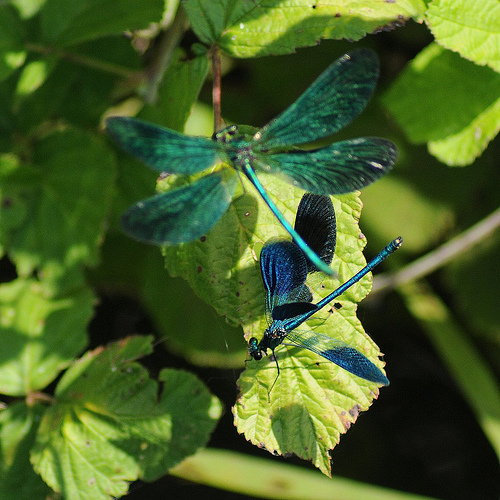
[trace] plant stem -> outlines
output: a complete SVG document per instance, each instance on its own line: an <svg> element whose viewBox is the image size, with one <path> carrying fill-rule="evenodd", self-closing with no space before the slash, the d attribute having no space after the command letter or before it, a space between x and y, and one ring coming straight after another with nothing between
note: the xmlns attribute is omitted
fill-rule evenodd
<svg viewBox="0 0 500 500"><path fill-rule="evenodd" d="M164 75L172 60L176 48L178 47L183 34L188 26L187 17L183 9L178 8L174 19L168 29L164 30L158 38L157 45L154 49L154 55L151 62L146 69L147 79L147 87L144 94L144 99L148 104L156 101L158 89Z"/></svg>
<svg viewBox="0 0 500 500"><path fill-rule="evenodd" d="M459 255L465 252L483 240L500 227L500 207L484 219L435 250L418 259L412 263L395 273L385 273L377 276L374 281L372 291L370 295L394 288L418 279L429 274L438 268L443 266Z"/></svg>
<svg viewBox="0 0 500 500"><path fill-rule="evenodd" d="M53 55L59 58L67 60L76 64L101 71L107 73L114 74L121 77L130 78L138 73L137 72L119 65L107 62L87 56L61 50L53 47L49 47L39 44L27 42L25 45L26 50L45 55Z"/></svg>
<svg viewBox="0 0 500 500"><path fill-rule="evenodd" d="M217 46L213 45L211 49L212 55L213 88L212 93L214 113L214 132L218 132L221 127L221 67L220 54Z"/></svg>

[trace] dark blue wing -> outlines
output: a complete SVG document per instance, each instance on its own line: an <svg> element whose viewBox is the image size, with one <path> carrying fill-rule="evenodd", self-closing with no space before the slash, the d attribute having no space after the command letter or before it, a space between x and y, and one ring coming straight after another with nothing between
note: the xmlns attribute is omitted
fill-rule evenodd
<svg viewBox="0 0 500 500"><path fill-rule="evenodd" d="M299 316L303 314L318 310L317 305L310 302L291 302L283 305L275 306L272 311L272 320L285 320Z"/></svg>
<svg viewBox="0 0 500 500"><path fill-rule="evenodd" d="M305 332L290 332L286 337L283 343L293 345L307 349L319 355L336 364L351 373L363 379L383 385L389 385L389 381L379 368L365 356L355 349L343 342L324 335L315 333L311 331Z"/></svg>
<svg viewBox="0 0 500 500"><path fill-rule="evenodd" d="M111 117L106 120L106 130L113 140L126 151L133 155L155 170L178 174L191 174L202 171L216 163L227 161L223 144L204 137L187 136L164 127L128 117Z"/></svg>
<svg viewBox="0 0 500 500"><path fill-rule="evenodd" d="M296 149L289 152L266 155L256 154L256 165L273 173L282 172L302 188L317 194L341 194L351 192L365 187L381 177L391 169L397 158L397 150L393 143L385 139L366 137L337 142L324 148L306 151ZM267 168L262 166L267 163Z"/></svg>
<svg viewBox="0 0 500 500"><path fill-rule="evenodd" d="M294 227L297 232L305 241L308 245L320 258L324 262L329 266L333 259L336 243L336 222L335 213L332 201L329 196L310 193L305 193L302 197L297 212ZM319 270L312 262L308 261L308 272L314 272Z"/></svg>
<svg viewBox="0 0 500 500"><path fill-rule="evenodd" d="M298 100L272 121L255 134L254 140L266 149L291 146L315 141L333 134L344 127L360 114L371 97L379 75L379 66L377 56L372 50L362 49L344 55L327 68L309 88L300 96Z"/></svg>
<svg viewBox="0 0 500 500"><path fill-rule="evenodd" d="M266 292L266 312L271 316L275 307L291 302L295 302L299 296L304 294L305 283L307 276L307 264L306 259L303 253L295 243L288 241L280 241L266 244L263 248L260 255L260 264L263 282Z"/></svg>
<svg viewBox="0 0 500 500"><path fill-rule="evenodd" d="M220 171L201 178L184 187L174 189L139 202L128 209L122 216L121 223L125 232L137 240L157 244L175 244L192 241L208 232L221 218L231 201L237 182L237 174L230 171Z"/></svg>

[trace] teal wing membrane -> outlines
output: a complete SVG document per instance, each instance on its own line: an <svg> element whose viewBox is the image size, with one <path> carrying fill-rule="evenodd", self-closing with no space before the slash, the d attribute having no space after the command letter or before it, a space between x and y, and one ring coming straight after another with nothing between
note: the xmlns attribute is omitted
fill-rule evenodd
<svg viewBox="0 0 500 500"><path fill-rule="evenodd" d="M191 241L205 234L217 223L229 206L237 183L237 174L233 172L220 171L201 178L184 187L174 189L139 202L128 209L123 215L121 221L124 231L131 236L141 241L156 244L175 244Z"/></svg>
<svg viewBox="0 0 500 500"><path fill-rule="evenodd" d="M389 381L379 368L366 357L357 350L343 342L328 336L310 331L302 332L292 332L288 333L283 344L290 345L307 349L336 364L349 372L366 380L384 385L389 385Z"/></svg>
<svg viewBox="0 0 500 500"><path fill-rule="evenodd" d="M111 117L106 120L106 130L113 140L126 151L142 161L156 171L187 175L200 172L217 163L227 161L224 145L205 137L188 136L160 126L129 117Z"/></svg>
<svg viewBox="0 0 500 500"><path fill-rule="evenodd" d="M336 133L358 116L365 107L372 95L379 75L379 64L376 54L368 49L361 49L344 55L329 66L305 92L287 109L258 132L254 137L254 141L258 142L263 148L279 148L312 142Z"/></svg>
<svg viewBox="0 0 500 500"><path fill-rule="evenodd" d="M370 184L380 178L391 169L397 158L397 150L393 143L385 139L370 137L366 137L337 142L323 148L305 151L296 149L289 152L270 155L257 155L259 165L266 163L269 171L275 174L280 172L290 177L302 188L317 194L342 194L358 190Z"/></svg>

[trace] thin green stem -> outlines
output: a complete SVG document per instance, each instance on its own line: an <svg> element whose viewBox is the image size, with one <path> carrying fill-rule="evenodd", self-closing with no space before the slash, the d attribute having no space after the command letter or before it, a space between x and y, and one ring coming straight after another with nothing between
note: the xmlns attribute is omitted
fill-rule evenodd
<svg viewBox="0 0 500 500"><path fill-rule="evenodd" d="M24 45L26 50L48 56L49 55L53 55L57 57L74 63L83 66L119 76L125 78L130 78L133 76L137 75L137 72L119 65L107 62L91 57L66 51L55 48L28 42Z"/></svg>
<svg viewBox="0 0 500 500"><path fill-rule="evenodd" d="M187 16L182 8L178 8L174 19L169 27L159 35L157 42L154 48L154 53L148 66L145 71L147 75L147 87L144 96L144 100L149 103L155 102L159 87L166 71L171 63L175 50L179 45L181 39L188 25Z"/></svg>
<svg viewBox="0 0 500 500"><path fill-rule="evenodd" d="M387 273L379 275L375 278L370 296L383 291L397 287L416 280L425 276L448 263L459 255L464 253L487 237L500 227L500 207L484 219L435 250L416 260L396 273Z"/></svg>

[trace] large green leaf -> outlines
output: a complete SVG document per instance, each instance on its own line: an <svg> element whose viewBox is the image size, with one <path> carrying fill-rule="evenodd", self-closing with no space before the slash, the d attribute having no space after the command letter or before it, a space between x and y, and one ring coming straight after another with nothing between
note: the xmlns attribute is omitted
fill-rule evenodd
<svg viewBox="0 0 500 500"><path fill-rule="evenodd" d="M315 0L296 1L292 0L224 0L216 2L212 0L185 0L183 4L193 28L200 39L207 44L216 44L234 57L250 57L291 53L298 47L311 46L326 38L359 40L367 34L387 26L394 26L410 18L423 16L425 9L425 3L419 0L405 0L396 2L359 0L330 0L319 2Z"/></svg>
<svg viewBox="0 0 500 500"><path fill-rule="evenodd" d="M4 500L17 500L23 498L37 499L47 498L51 490L34 471L29 458L30 451L35 441L37 429L44 410L41 404L28 406L25 402L18 402L10 405L0 412L0 439L2 444L0 455L0 497Z"/></svg>
<svg viewBox="0 0 500 500"><path fill-rule="evenodd" d="M228 210L212 230L198 241L177 246L165 247L165 265L172 276L180 276L187 280L195 292L233 325L248 325L253 323L256 318L261 318L264 311L263 288L258 263L258 257L263 244L272 238L288 235L262 200L251 183L242 177L242 183ZM303 191L281 180L277 177L263 174L259 178L283 215L292 223ZM174 182L174 175L162 182L163 186Z"/></svg>
<svg viewBox="0 0 500 500"><path fill-rule="evenodd" d="M2 219L7 222L1 226L0 239L11 254L20 274L29 275L36 266L47 277L57 278L67 271L82 264L91 265L96 263L105 217L110 205L115 172L115 168L111 153L98 137L75 130L69 129L63 132L56 132L37 144L33 152L35 166L21 165L2 181Z"/></svg>
<svg viewBox="0 0 500 500"><path fill-rule="evenodd" d="M128 488L128 482L140 478L150 482L164 474L172 467L204 445L221 413L220 403L194 375L178 370L162 370L159 378L163 385L162 391L158 392L158 383L150 378L146 369L132 360L150 353L152 349L150 337L132 337L88 353L65 374L55 391L56 401L45 414L38 430L37 441L32 453L32 463L47 483L66 498L107 499L124 495Z"/></svg>
<svg viewBox="0 0 500 500"><path fill-rule="evenodd" d="M270 356L260 361L250 360L238 382L240 394L233 411L237 428L249 441L274 453L285 455L291 453L310 461L326 475L330 475L330 452L338 442L341 435L355 422L360 411L366 410L378 393L378 386L351 374L336 365L306 350L281 345L276 352L280 368L280 374L278 380L276 364ZM301 329L308 329L339 339L356 348L381 368L385 364L378 359L380 351L373 341L365 334L356 314L356 305L368 292L371 285L371 277L366 277L337 299L331 306L313 316ZM365 240L361 238L357 222L361 207L358 196L353 194L335 198L334 203L337 219L337 248L332 267L338 274L338 279L326 279L318 287L317 276L312 288L315 302L322 298L361 269L365 262L362 252ZM253 324L245 327L246 339L257 331L256 337L260 339L266 326L263 318L256 318ZM265 301L261 291L260 301Z"/></svg>
<svg viewBox="0 0 500 500"><path fill-rule="evenodd" d="M454 53L443 49L435 44L431 44L419 54L387 93L384 98L384 102L412 141L417 143L428 142L429 151L447 165L466 165L473 162L487 146L500 130L500 75L489 68L478 66Z"/></svg>
<svg viewBox="0 0 500 500"><path fill-rule="evenodd" d="M330 473L329 452L361 411L366 410L378 393L377 385L358 378L316 355L304 350L282 347L277 352L282 372L273 390L269 391L277 375L276 364L268 358L260 362L250 361L239 381L241 393L234 410L237 428L253 443L280 454L292 453L310 460L326 474ZM217 225L199 241L175 247L165 247L166 265L170 272L185 277L196 292L232 323L243 325L246 339L253 336L260 339L267 325L264 316L264 291L258 265L258 257L263 244L273 237L287 237L266 206L254 192L253 187L244 179L245 194L235 198L228 211ZM320 285L321 276L315 277L313 287L316 300L326 295L342 282L354 275L365 263L362 252L365 241L361 238L357 223L362 206L356 193L333 198L337 219L338 245L332 268L340 275L338 280L325 279ZM371 281L368 276L334 302L341 305L340 310L327 308L303 326L342 340L356 348L381 367L383 363L378 360L379 349L365 333L355 315L356 305L369 291ZM287 219L292 222L303 191L295 188L275 177L261 175L265 187Z"/></svg>
<svg viewBox="0 0 500 500"><path fill-rule="evenodd" d="M427 13L427 22L438 43L449 49L458 52L464 57L473 61L480 65L487 65L500 73L500 3L496 0L455 0L451 2L444 0L432 0L429 5Z"/></svg>
<svg viewBox="0 0 500 500"><path fill-rule="evenodd" d="M65 46L109 35L115 35L128 30L147 28L151 22L159 22L163 12L164 4L163 0L117 0L110 2L103 0L80 0L76 2L69 2L65 0L47 0L41 11L41 18L42 36L47 42Z"/></svg>
<svg viewBox="0 0 500 500"><path fill-rule="evenodd" d="M43 283L32 280L18 279L9 283L0 285L0 333L3 347L0 351L0 393L16 396L21 396L44 388L56 378L62 369L66 367L81 351L87 344L86 327L93 313L94 296L88 289L77 290L63 296L52 296Z"/></svg>

